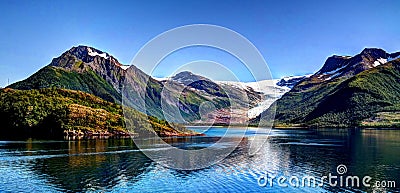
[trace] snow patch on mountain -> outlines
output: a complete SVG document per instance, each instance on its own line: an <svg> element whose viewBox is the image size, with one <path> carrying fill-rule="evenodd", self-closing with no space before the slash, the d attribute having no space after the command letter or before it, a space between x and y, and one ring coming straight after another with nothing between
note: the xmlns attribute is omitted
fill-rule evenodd
<svg viewBox="0 0 400 193"><path fill-rule="evenodd" d="M256 106L256 107L249 109L247 113L248 118L253 119L251 118L255 118L270 107L272 103L278 99L280 98L276 98L270 97L272 98L267 98Z"/></svg>
<svg viewBox="0 0 400 193"><path fill-rule="evenodd" d="M162 81L166 81L172 79L169 77L151 77L154 79L161 82Z"/></svg>
<svg viewBox="0 0 400 193"><path fill-rule="evenodd" d="M219 81L216 83L223 84L224 84L239 88L246 89L249 87L255 91L263 94L264 99L256 106L248 110L247 115L250 119L254 118L261 114L261 113L269 108L273 102L274 102L283 96L283 94L284 94L290 90L290 88L285 86L278 86L277 83L281 80L279 79L274 79L272 80L264 80L256 82L246 82L224 81Z"/></svg>
<svg viewBox="0 0 400 193"><path fill-rule="evenodd" d="M276 85L278 86L292 88L298 83L306 78L310 77L313 75L311 74L307 74L309 75L297 76L290 76L284 77L277 82Z"/></svg>
<svg viewBox="0 0 400 193"><path fill-rule="evenodd" d="M382 58L378 58L373 64L374 67L376 67L382 64L385 64L387 61L387 59Z"/></svg>
<svg viewBox="0 0 400 193"><path fill-rule="evenodd" d="M347 66L343 66L341 67L336 69L328 72L323 73L323 74L328 75L337 74L337 72L341 70Z"/></svg>
<svg viewBox="0 0 400 193"><path fill-rule="evenodd" d="M328 75L329 76L324 79L325 80L327 81L333 79L339 76L341 73L340 71L346 67L347 66L343 66L341 67L336 69L329 72L322 73L324 74L322 75L320 75L319 78L320 78L324 75Z"/></svg>
<svg viewBox="0 0 400 193"><path fill-rule="evenodd" d="M129 65L123 65L119 66L121 69L126 70L131 66Z"/></svg>
<svg viewBox="0 0 400 193"><path fill-rule="evenodd" d="M288 81L295 79L306 78L304 77L309 77L313 74L308 75L304 76L305 75L299 76L287 76L282 78L283 80Z"/></svg>
<svg viewBox="0 0 400 193"><path fill-rule="evenodd" d="M246 82L226 81L215 81L220 84L224 84L232 86L238 88L246 89L248 87L252 88L255 92L260 92L266 95L281 95L290 90L290 88L283 86L278 86L277 83L281 79L275 79L271 80L264 80L256 82Z"/></svg>
<svg viewBox="0 0 400 193"><path fill-rule="evenodd" d="M88 55L93 56L93 57L98 56L102 57L106 59L110 58L109 57L107 53L99 53L95 51L94 52L91 48L87 48L88 50Z"/></svg>

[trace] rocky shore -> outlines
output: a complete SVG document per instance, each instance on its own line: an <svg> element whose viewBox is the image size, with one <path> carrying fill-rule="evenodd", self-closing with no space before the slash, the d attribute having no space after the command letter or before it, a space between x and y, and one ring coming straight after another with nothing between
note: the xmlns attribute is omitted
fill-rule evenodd
<svg viewBox="0 0 400 193"><path fill-rule="evenodd" d="M70 130L65 130L64 133L64 137L69 138L103 138L116 137L120 138L129 137L133 137L138 136L138 134L133 132L117 131L111 131L113 132L105 131L100 131L94 132L90 131Z"/></svg>
<svg viewBox="0 0 400 193"><path fill-rule="evenodd" d="M80 139L97 139L118 138L125 138L138 137L139 135L138 133L123 131L115 131L111 132L107 131L99 131L95 132L89 131L71 130L67 130L65 131L64 132L64 138L67 139L73 139L71 140ZM201 133L189 132L168 132L166 131L159 134L160 137L175 137L196 136L203 136L205 135Z"/></svg>

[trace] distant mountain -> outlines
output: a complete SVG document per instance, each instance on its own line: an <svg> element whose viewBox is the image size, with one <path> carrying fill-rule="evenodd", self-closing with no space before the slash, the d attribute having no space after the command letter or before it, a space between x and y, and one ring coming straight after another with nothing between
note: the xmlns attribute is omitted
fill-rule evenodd
<svg viewBox="0 0 400 193"><path fill-rule="evenodd" d="M278 80L263 80L256 82L249 82L243 83L245 82L222 81L217 82L222 85L227 87L228 90L231 90L235 88L245 88L252 91L256 92L261 95L261 99L256 100L250 99L256 102L247 112L247 118L252 119L260 115L264 111L269 108L271 104L281 97L282 95L290 90L290 88L285 86L280 86L276 84L280 81Z"/></svg>
<svg viewBox="0 0 400 193"><path fill-rule="evenodd" d="M188 89L209 97L218 96L225 98L224 101L229 102L228 94L235 103L242 105L233 113L229 113L227 108L209 112L206 117L210 117L206 120L200 120L196 122L213 122L220 123L225 122L228 118L234 123L245 123L250 119L254 118L269 107L272 103L281 97L285 93L291 89L289 87L276 85L279 80L263 80L256 82L221 81L213 81L207 78L187 71L183 71L169 78L158 78L156 79L162 82L168 82L168 81L183 85Z"/></svg>
<svg viewBox="0 0 400 193"><path fill-rule="evenodd" d="M170 78L170 80L172 80L180 83L185 85L189 85L191 83L199 81L211 81L211 80L202 76L191 73L193 72L186 71L182 71L184 72L180 72Z"/></svg>
<svg viewBox="0 0 400 193"><path fill-rule="evenodd" d="M192 73L187 71L185 71L177 74L169 80L174 81L198 90L204 91L209 94L214 95L218 97L228 97L227 93L225 93L225 92L221 86L209 79Z"/></svg>
<svg viewBox="0 0 400 193"><path fill-rule="evenodd" d="M186 92L192 91L207 100L199 101L199 105L198 109L197 114L202 114L201 119L194 121L194 123L204 123L227 124L231 123L244 124L250 119L247 115L248 110L256 106L264 100L262 93L256 91L252 88L235 84L225 84L221 82L216 82L202 76L197 75L190 72L185 71L179 73L172 77L161 82L169 85L169 87L175 87L172 85L180 85L184 87L183 92L184 100L188 99ZM205 105L201 110L200 105L206 101L210 101L213 107Z"/></svg>
<svg viewBox="0 0 400 193"><path fill-rule="evenodd" d="M400 52L390 54L381 49L371 48L366 48L359 54L352 57L348 56L333 56L328 58L322 68L310 77L306 78L301 81L274 103L276 109L275 126L290 126L299 125L308 126L312 125L326 127L344 127L365 125L366 120L373 120L375 116L380 115L384 112L394 113L400 110L398 99L400 96L400 77L399 64ZM261 114L267 117L272 115L271 108Z"/></svg>

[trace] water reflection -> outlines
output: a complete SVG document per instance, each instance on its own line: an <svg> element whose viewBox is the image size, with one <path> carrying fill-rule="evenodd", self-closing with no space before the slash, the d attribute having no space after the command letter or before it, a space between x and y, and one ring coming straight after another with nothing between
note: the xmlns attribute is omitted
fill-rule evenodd
<svg viewBox="0 0 400 193"><path fill-rule="evenodd" d="M130 147L134 147L131 140L96 140L92 141L76 141L68 142L68 152L69 156L38 160L37 164L32 168L37 172L44 174L50 177L50 182L62 186L66 190L70 190L74 192L85 190L106 190L111 188L122 181L131 181L144 172L151 162L139 151L132 152Z"/></svg>
<svg viewBox="0 0 400 193"><path fill-rule="evenodd" d="M272 130L271 135L261 149L256 155L249 156L248 152L251 141L245 137L238 147L225 159L221 162L205 169L189 171L172 170L161 166L151 161L140 151L136 147L131 139L108 139L65 141L0 141L0 192L7 191L64 191L76 192L97 191L138 192L275 192L340 192L347 191L352 192L376 190L398 192L399 188L378 189L361 187L357 188L332 187L325 182L324 186L313 188L302 188L273 186L261 187L257 185L257 180L260 175L267 174L301 177L307 175L321 177L329 173L336 174L336 167L340 164L345 164L348 169L348 175L364 176L369 175L375 180L395 180L400 184L400 131L392 130L358 130L332 129L328 130ZM218 133L223 131L213 128L208 136L177 138L167 138L163 140L176 147L186 149L206 148L219 140ZM157 145L149 138L148 145L144 151L155 151L165 147ZM237 140L237 136L232 135L232 140ZM27 185L31 187L25 189L20 187Z"/></svg>

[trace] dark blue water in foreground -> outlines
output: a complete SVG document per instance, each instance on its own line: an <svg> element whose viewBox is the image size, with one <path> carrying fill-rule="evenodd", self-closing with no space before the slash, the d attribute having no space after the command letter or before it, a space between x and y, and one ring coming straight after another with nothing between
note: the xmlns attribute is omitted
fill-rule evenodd
<svg viewBox="0 0 400 193"><path fill-rule="evenodd" d="M400 130L343 130L333 129L319 131L305 130L272 130L265 143L259 152L253 156L249 156L248 152L251 138L245 137L235 151L221 162L207 168L193 171L182 171L165 168L147 158L142 152L137 149L132 140L128 139L83 140L75 141L43 141L37 140L15 141L0 141L0 192L158 192L311 192L400 192ZM213 128L207 131L197 127L192 129L206 134L206 136L181 138L170 138L165 140L179 148L204 148L210 146L224 134L235 140L242 134L241 128L227 132L225 128ZM326 181L322 182L319 177L330 174L340 176L337 172L337 167L341 164L346 165L347 171L341 176L371 176L370 184L384 181L388 187L390 181L395 181L396 187L389 188L373 187L342 187L338 185L334 187ZM314 176L320 186L314 187L295 187L286 182L287 187L279 187L277 179L273 180L273 185L259 186L265 184L263 180L259 181L261 176L294 177ZM142 151L157 151L159 146L155 145ZM246 131L246 136L252 136L254 131Z"/></svg>

